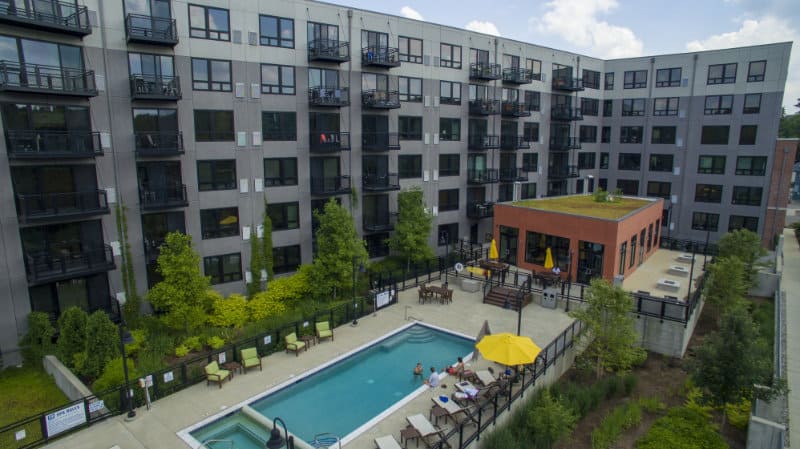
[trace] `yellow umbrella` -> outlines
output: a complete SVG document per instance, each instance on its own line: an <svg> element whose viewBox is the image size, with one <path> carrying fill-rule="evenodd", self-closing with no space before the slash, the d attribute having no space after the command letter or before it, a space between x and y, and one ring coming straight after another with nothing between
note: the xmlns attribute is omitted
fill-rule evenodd
<svg viewBox="0 0 800 449"><path fill-rule="evenodd" d="M544 263L544 268L548 270L552 269L554 266L552 254L551 249L548 247L546 250L546 255Z"/></svg>
<svg viewBox="0 0 800 449"><path fill-rule="evenodd" d="M484 358L508 366L523 365L533 363L541 350L529 337L518 336L508 333L499 333L501 334L488 335L483 337L476 347Z"/></svg>
<svg viewBox="0 0 800 449"><path fill-rule="evenodd" d="M497 247L496 240L492 239L490 248L489 253L489 259L495 259L495 260L499 258L499 255Z"/></svg>

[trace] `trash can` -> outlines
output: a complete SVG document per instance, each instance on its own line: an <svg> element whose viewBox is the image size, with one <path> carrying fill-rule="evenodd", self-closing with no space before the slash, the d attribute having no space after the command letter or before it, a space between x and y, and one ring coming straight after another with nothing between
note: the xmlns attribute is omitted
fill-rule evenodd
<svg viewBox="0 0 800 449"><path fill-rule="evenodd" d="M558 289L549 287L544 289L542 296L542 306L547 308L554 309L557 307Z"/></svg>

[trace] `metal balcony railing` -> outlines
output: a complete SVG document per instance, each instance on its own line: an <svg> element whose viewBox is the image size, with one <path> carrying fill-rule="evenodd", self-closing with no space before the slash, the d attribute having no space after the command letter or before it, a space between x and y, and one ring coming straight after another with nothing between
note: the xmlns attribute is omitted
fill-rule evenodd
<svg viewBox="0 0 800 449"><path fill-rule="evenodd" d="M508 151L513 151L521 149L531 149L531 144L525 136L507 135L501 135L501 142L500 149Z"/></svg>
<svg viewBox="0 0 800 449"><path fill-rule="evenodd" d="M171 18L156 17L148 15L132 14L128 14L126 20L126 34L128 43L139 43L168 46L173 47L179 42L177 31L176 20Z"/></svg>
<svg viewBox="0 0 800 449"><path fill-rule="evenodd" d="M480 184L497 183L499 178L498 173L498 169L468 169L467 174L467 178L468 184Z"/></svg>
<svg viewBox="0 0 800 449"><path fill-rule="evenodd" d="M500 182L508 182L527 181L528 177L526 171L521 168L514 167L510 168L501 168L499 172L499 178Z"/></svg>
<svg viewBox="0 0 800 449"><path fill-rule="evenodd" d="M468 218L477 219L488 218L493 217L493 209L494 203L490 202L468 202L467 207L467 214Z"/></svg>
<svg viewBox="0 0 800 449"><path fill-rule="evenodd" d="M130 76L130 88L132 100L160 100L175 101L181 99L182 95L179 77L159 76L159 77L148 75L135 74Z"/></svg>
<svg viewBox="0 0 800 449"><path fill-rule="evenodd" d="M526 117L531 116L531 112L529 108L525 103L507 102L502 102L502 115L506 117Z"/></svg>
<svg viewBox="0 0 800 449"><path fill-rule="evenodd" d="M50 94L89 97L93 97L98 94L95 82L94 71L87 71L79 69L26 63L22 64L15 61L1 60L0 65L0 91Z"/></svg>
<svg viewBox="0 0 800 449"><path fill-rule="evenodd" d="M310 136L310 152L315 153L329 153L341 151L346 151L350 150L350 136L348 132L330 131L311 131Z"/></svg>
<svg viewBox="0 0 800 449"><path fill-rule="evenodd" d="M472 63L470 66L470 71L469 78L475 80L496 80L502 78L501 68L501 64L491 63Z"/></svg>
<svg viewBox="0 0 800 449"><path fill-rule="evenodd" d="M582 78L567 77L563 77L559 76L552 79L552 88L557 90L570 91L580 91L584 90L583 82Z"/></svg>
<svg viewBox="0 0 800 449"><path fill-rule="evenodd" d="M362 92L362 105L365 107L375 109L391 109L400 108L399 92L390 90L366 90Z"/></svg>
<svg viewBox="0 0 800 449"><path fill-rule="evenodd" d="M55 193L29 194L21 194L16 196L16 201L19 220L22 223L31 223L39 221L52 220L109 213L106 190L93 190L91 191Z"/></svg>
<svg viewBox="0 0 800 449"><path fill-rule="evenodd" d="M340 176L320 177L311 177L311 195L332 195L347 194L351 192L351 180L350 176L338 175Z"/></svg>
<svg viewBox="0 0 800 449"><path fill-rule="evenodd" d="M177 131L171 132L134 132L135 144L135 149L137 157L165 157L179 155L184 153L184 146L182 136L182 132Z"/></svg>
<svg viewBox="0 0 800 449"><path fill-rule="evenodd" d="M572 121L583 120L581 108L577 108L569 106L563 105L557 105L552 107L551 112L551 120L568 121Z"/></svg>
<svg viewBox="0 0 800 449"><path fill-rule="evenodd" d="M362 47L362 53L361 58L362 66L368 66L388 68L397 67L401 65L398 48L379 46Z"/></svg>
<svg viewBox="0 0 800 449"><path fill-rule="evenodd" d="M364 232L384 232L393 230L396 222L396 214L390 213L381 214L364 215L362 223Z"/></svg>
<svg viewBox="0 0 800 449"><path fill-rule="evenodd" d="M469 101L469 113L473 115L495 115L500 114L501 110L501 104L500 100L477 99Z"/></svg>
<svg viewBox="0 0 800 449"><path fill-rule="evenodd" d="M350 103L349 88L343 87L339 88L323 87L313 87L308 89L308 93L309 105L323 107L339 107L348 106Z"/></svg>
<svg viewBox="0 0 800 449"><path fill-rule="evenodd" d="M578 169L576 165L561 165L561 166L548 167L548 177L556 179L573 178L578 177Z"/></svg>
<svg viewBox="0 0 800 449"><path fill-rule="evenodd" d="M30 285L40 284L112 270L116 268L111 247L105 244L100 245L76 243L64 245L62 249L46 251L26 252L25 257L27 278Z"/></svg>
<svg viewBox="0 0 800 449"><path fill-rule="evenodd" d="M399 177L398 173L382 173L380 174L366 174L362 175L362 186L365 191L383 191L400 190Z"/></svg>
<svg viewBox="0 0 800 449"><path fill-rule="evenodd" d="M140 195L140 204L142 209L147 210L171 208L188 206L188 198L185 183L165 188L156 189L140 188L139 197Z"/></svg>
<svg viewBox="0 0 800 449"><path fill-rule="evenodd" d="M14 159L39 159L62 158L92 158L103 155L99 133L88 131L61 131L39 130L7 130L6 133L8 157Z"/></svg>
<svg viewBox="0 0 800 449"><path fill-rule="evenodd" d="M492 149L498 149L500 146L500 136L496 135L488 135L482 134L472 135L472 134L468 136L468 149L482 151Z"/></svg>
<svg viewBox="0 0 800 449"><path fill-rule="evenodd" d="M349 42L329 39L315 39L308 43L308 61L324 61L342 63L350 60Z"/></svg>
<svg viewBox="0 0 800 449"><path fill-rule="evenodd" d="M517 68L508 68L503 70L503 74L502 78L504 83L517 84L526 84L531 83L533 79L533 75L531 69Z"/></svg>
<svg viewBox="0 0 800 449"><path fill-rule="evenodd" d="M380 152L390 150L399 150L400 148L398 133L382 132L364 132L362 135L362 151L373 151Z"/></svg>
<svg viewBox="0 0 800 449"><path fill-rule="evenodd" d="M76 5L76 2L65 2L50 0L36 0L35 2L19 1L5 2L0 9L0 23L3 23L43 30L58 32L81 37L91 34L92 30L87 7Z"/></svg>
<svg viewBox="0 0 800 449"><path fill-rule="evenodd" d="M549 149L552 151L568 151L574 149L581 149L581 145L580 141L578 137L571 137L551 136L549 142Z"/></svg>

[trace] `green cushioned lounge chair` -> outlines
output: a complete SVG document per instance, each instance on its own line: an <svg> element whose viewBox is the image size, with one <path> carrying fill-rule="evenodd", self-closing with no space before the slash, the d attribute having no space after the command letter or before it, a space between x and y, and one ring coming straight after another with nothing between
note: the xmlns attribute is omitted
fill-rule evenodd
<svg viewBox="0 0 800 449"><path fill-rule="evenodd" d="M331 338L331 340L334 340L334 336L333 331L330 327L330 323L326 321L324 322L316 322L316 334L318 341L326 338Z"/></svg>
<svg viewBox="0 0 800 449"><path fill-rule="evenodd" d="M243 370L244 373L246 373L248 369L258 366L262 372L263 371L262 362L255 347L243 349L240 352Z"/></svg>
<svg viewBox="0 0 800 449"><path fill-rule="evenodd" d="M222 382L227 379L230 379L230 373L228 370L220 369L217 362L215 360L209 364L205 366L205 371L207 379L207 386L212 382L218 383L220 388L222 387Z"/></svg>
<svg viewBox="0 0 800 449"><path fill-rule="evenodd" d="M294 351L298 357L301 350L307 349L305 342L298 340L296 335L294 332L285 336L286 348L286 354L290 351Z"/></svg>

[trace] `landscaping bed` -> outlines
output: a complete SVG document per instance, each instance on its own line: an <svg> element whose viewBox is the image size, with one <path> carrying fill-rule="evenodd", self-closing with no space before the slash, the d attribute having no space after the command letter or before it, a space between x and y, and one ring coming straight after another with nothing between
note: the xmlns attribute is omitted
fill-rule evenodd
<svg viewBox="0 0 800 449"><path fill-rule="evenodd" d="M21 368L11 367L0 372L0 428L36 414L44 412L69 402L68 398L62 393L48 374L40 369L28 366Z"/></svg>

